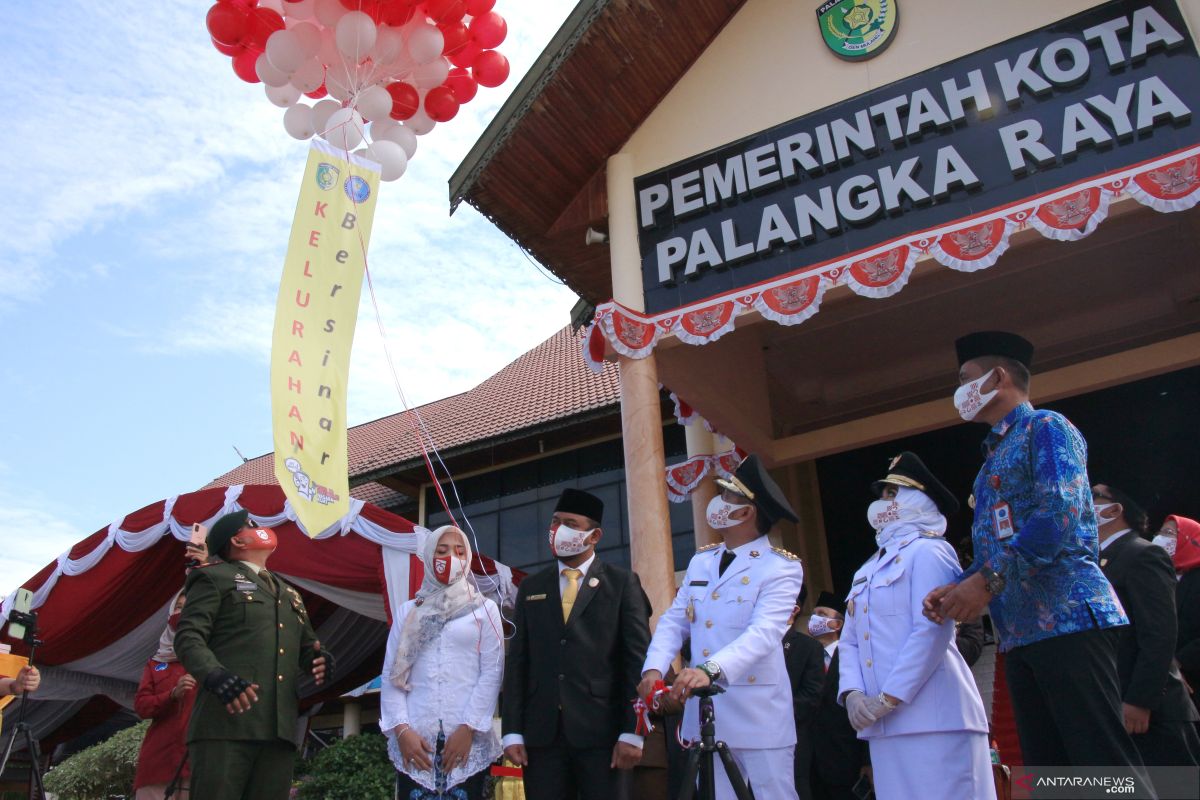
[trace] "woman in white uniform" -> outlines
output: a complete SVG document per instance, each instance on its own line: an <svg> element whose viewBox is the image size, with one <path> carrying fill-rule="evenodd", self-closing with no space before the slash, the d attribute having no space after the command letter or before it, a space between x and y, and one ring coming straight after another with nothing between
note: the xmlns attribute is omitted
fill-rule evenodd
<svg viewBox="0 0 1200 800"><path fill-rule="evenodd" d="M380 728L387 734L390 755L399 772L399 797L406 800L430 797L475 800L482 797L484 778L492 761L501 754L500 741L493 728L493 718L502 681L504 652L502 620L495 603L483 596L468 577L473 553L464 533L454 526L443 526L428 536L422 547L423 581L418 593L395 612L388 640L382 675ZM439 733L445 738L439 755Z"/></svg>
<svg viewBox="0 0 1200 800"><path fill-rule="evenodd" d="M938 626L923 616L922 601L931 589L954 581L962 573L955 551L944 538L947 525L945 515L955 513L959 503L914 454L906 452L892 460L887 476L871 485L879 498L867 509L879 549L855 574L847 601L845 622L840 642L840 698L860 738L868 741L878 800L992 800L995 796L987 738L988 722L973 676L954 644L954 623L950 619Z"/></svg>

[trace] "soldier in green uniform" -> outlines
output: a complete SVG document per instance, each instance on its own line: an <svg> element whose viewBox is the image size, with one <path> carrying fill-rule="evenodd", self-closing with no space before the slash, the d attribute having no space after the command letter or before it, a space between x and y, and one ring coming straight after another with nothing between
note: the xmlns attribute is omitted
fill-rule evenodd
<svg viewBox="0 0 1200 800"><path fill-rule="evenodd" d="M200 800L281 800L289 795L295 757L294 739L298 714L298 682L303 673L311 673L320 685L333 667L330 654L322 652L299 593L264 568L277 544L273 530L254 526L246 511L225 515L213 525L207 539L208 551L225 559L193 569L186 581L187 602L177 627L175 646L181 662L204 690L198 694L188 731L189 756L192 770L191 796Z"/></svg>

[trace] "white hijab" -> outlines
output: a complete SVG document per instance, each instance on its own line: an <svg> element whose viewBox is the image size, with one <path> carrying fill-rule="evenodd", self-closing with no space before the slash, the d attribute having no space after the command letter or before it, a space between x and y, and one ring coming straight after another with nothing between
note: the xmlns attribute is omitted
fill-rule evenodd
<svg viewBox="0 0 1200 800"><path fill-rule="evenodd" d="M929 532L944 535L947 528L947 522L932 499L921 490L899 486L895 501L899 508L899 519L886 525L876 533L876 544L882 548L897 537L913 533Z"/></svg>
<svg viewBox="0 0 1200 800"><path fill-rule="evenodd" d="M169 606L168 623L160 636L158 647L153 659L162 662L173 662L178 660L174 647L176 629L170 625L170 619L174 616L176 604L183 593L182 589L173 598Z"/></svg>
<svg viewBox="0 0 1200 800"><path fill-rule="evenodd" d="M467 537L458 527L448 525L438 528L428 536L422 546L421 557L424 568L422 584L415 597L415 604L404 620L390 678L397 687L407 690L412 668L424 647L438 637L446 623L482 607L485 599L468 578L473 557L472 549ZM434 557L440 539L447 532L457 533L465 548L466 568L460 576L449 584L442 584L434 578Z"/></svg>

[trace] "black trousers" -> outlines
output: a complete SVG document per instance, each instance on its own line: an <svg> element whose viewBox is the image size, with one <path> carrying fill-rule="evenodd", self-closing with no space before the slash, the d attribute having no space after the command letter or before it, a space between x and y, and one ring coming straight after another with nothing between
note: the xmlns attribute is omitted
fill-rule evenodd
<svg viewBox="0 0 1200 800"><path fill-rule="evenodd" d="M1150 723L1145 733L1132 735L1132 739L1146 766L1200 766L1200 738L1197 734L1195 724L1190 721L1157 719L1155 713L1151 712Z"/></svg>
<svg viewBox="0 0 1200 800"><path fill-rule="evenodd" d="M1131 738L1124 728L1116 659L1118 633L1116 629L1095 629L1051 638L1013 649L1005 655L1005 668L1025 766L1142 766L1142 760Z"/></svg>
<svg viewBox="0 0 1200 800"><path fill-rule="evenodd" d="M482 800L485 779L490 769L485 768L467 779L453 788L455 790L461 790L468 800ZM397 771L397 795L400 800L410 800L414 792L420 797L427 795L432 796L436 794L417 783L404 773Z"/></svg>
<svg viewBox="0 0 1200 800"><path fill-rule="evenodd" d="M559 729L552 744L546 747L527 747L528 764L524 769L525 800L613 800L617 795L617 772L611 767L613 747L597 748L577 748L570 746L562 734L560 716Z"/></svg>

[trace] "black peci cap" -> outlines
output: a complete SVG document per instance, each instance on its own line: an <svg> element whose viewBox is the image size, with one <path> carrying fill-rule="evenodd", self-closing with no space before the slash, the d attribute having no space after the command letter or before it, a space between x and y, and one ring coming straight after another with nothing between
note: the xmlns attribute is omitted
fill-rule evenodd
<svg viewBox="0 0 1200 800"><path fill-rule="evenodd" d="M959 503L952 493L934 476L915 453L905 451L893 458L889 465L887 476L871 483L872 489L878 497L885 485L891 485L916 489L926 494L936 505L943 515L952 515L958 511Z"/></svg>
<svg viewBox="0 0 1200 800"><path fill-rule="evenodd" d="M588 492L572 488L565 488L561 495L554 511L581 515L590 518L598 524L602 522L603 511L604 507L601 499Z"/></svg>
<svg viewBox="0 0 1200 800"><path fill-rule="evenodd" d="M823 607L830 608L844 614L845 612L845 602L841 599L832 593L827 591L822 591L818 596L813 607Z"/></svg>
<svg viewBox="0 0 1200 800"><path fill-rule="evenodd" d="M232 539L241 529L247 525L249 518L249 511L242 510L224 515L214 523L207 536L207 546L209 554L219 556Z"/></svg>
<svg viewBox="0 0 1200 800"><path fill-rule="evenodd" d="M1017 334L1000 331L984 331L968 334L959 338L955 343L958 362L960 367L967 361L986 356L999 356L1009 358L1022 364L1028 369L1031 365L1034 349L1032 343Z"/></svg>
<svg viewBox="0 0 1200 800"><path fill-rule="evenodd" d="M731 478L717 478L716 482L723 488L739 493L752 501L760 514L764 516L773 524L781 519L799 522L798 517L786 499L781 489L769 475L759 458L755 455L750 455L739 466Z"/></svg>

